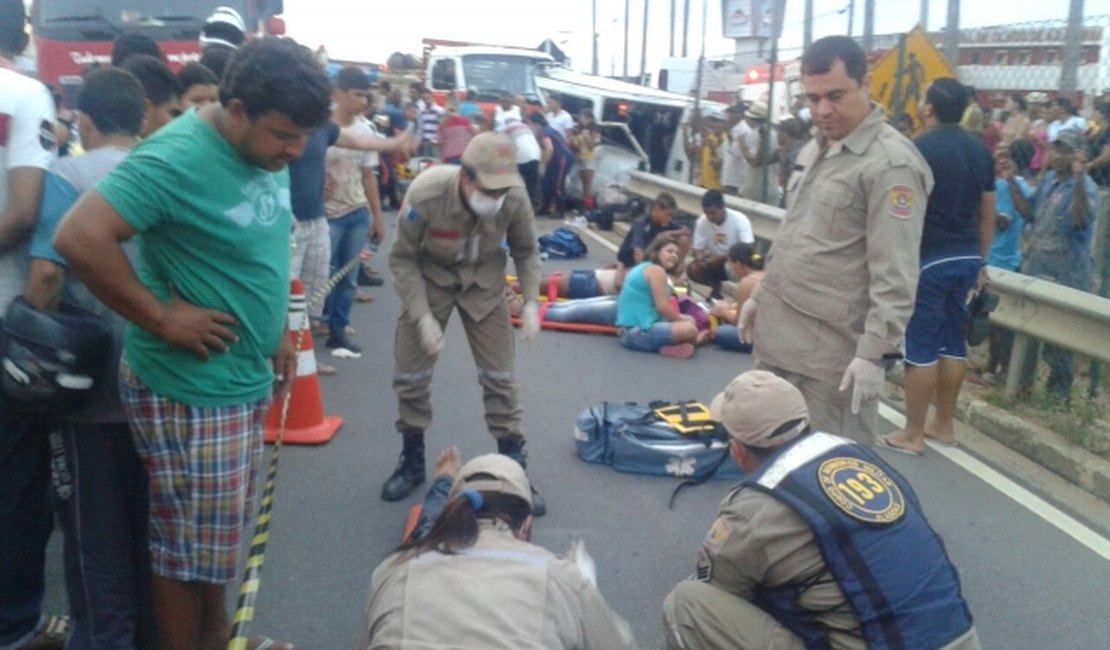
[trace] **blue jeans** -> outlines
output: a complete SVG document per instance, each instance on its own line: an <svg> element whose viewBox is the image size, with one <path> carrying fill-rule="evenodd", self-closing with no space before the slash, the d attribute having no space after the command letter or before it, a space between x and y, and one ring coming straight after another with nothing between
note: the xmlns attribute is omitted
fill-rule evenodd
<svg viewBox="0 0 1110 650"><path fill-rule="evenodd" d="M545 320L556 322L592 324L614 326L617 316L618 296L602 296L598 297L570 300L551 304L545 314Z"/></svg>
<svg viewBox="0 0 1110 650"><path fill-rule="evenodd" d="M619 342L625 347L632 350L646 352L658 352L662 347L673 344L673 324L667 321L658 321L646 330L637 327L621 328L618 333Z"/></svg>
<svg viewBox="0 0 1110 650"><path fill-rule="evenodd" d="M53 521L49 503L50 463L49 447L44 418L18 413L0 397L0 648L19 647L31 639L39 625L44 592L45 549L53 527Z"/></svg>
<svg viewBox="0 0 1110 650"><path fill-rule="evenodd" d="M66 646L67 650L144 650L156 647L150 589L151 569L147 530L149 505L147 475L132 441L128 423L87 423L59 422L49 436L54 457L53 474L55 507L65 532L64 559L67 591L73 628Z"/></svg>
<svg viewBox="0 0 1110 650"><path fill-rule="evenodd" d="M751 353L753 346L749 343L741 343L739 339L738 330L737 326L730 324L720 324L714 332L714 342L722 348L727 350L745 353Z"/></svg>
<svg viewBox="0 0 1110 650"><path fill-rule="evenodd" d="M331 240L331 258L330 273L333 275L350 261L358 256L367 238L369 230L369 211L365 208L361 208L344 216L328 220ZM356 266L332 291L326 301L324 311L331 333L339 336L350 322L350 315L357 287L358 270Z"/></svg>
<svg viewBox="0 0 1110 650"><path fill-rule="evenodd" d="M412 533L412 540L420 539L428 534L449 500L449 496L453 483L453 476L440 476L435 479L427 491L417 523Z"/></svg>

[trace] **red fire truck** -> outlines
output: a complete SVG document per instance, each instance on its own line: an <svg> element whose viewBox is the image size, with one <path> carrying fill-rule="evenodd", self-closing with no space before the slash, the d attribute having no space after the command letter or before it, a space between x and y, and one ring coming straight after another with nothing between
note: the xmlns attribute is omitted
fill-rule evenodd
<svg viewBox="0 0 1110 650"><path fill-rule="evenodd" d="M34 0L31 15L38 78L60 90L69 102L72 98L73 90L80 85L82 72L91 64L105 64L109 62L113 42L120 34L137 33L146 35L158 42L170 66L176 70L186 63L200 59L198 35L206 20L217 7L231 7L243 17L248 32L279 34L285 30L280 20L269 20L282 12L283 1L276 0Z"/></svg>

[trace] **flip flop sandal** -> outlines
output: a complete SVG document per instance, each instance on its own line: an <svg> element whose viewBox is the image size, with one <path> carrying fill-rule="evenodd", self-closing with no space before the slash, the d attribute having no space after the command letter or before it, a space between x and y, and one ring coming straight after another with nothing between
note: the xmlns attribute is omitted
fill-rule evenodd
<svg viewBox="0 0 1110 650"><path fill-rule="evenodd" d="M64 647L70 628L70 621L68 616L52 616L32 640L23 646L22 650L59 650Z"/></svg>
<svg viewBox="0 0 1110 650"><path fill-rule="evenodd" d="M919 457L923 455L923 453L891 444L886 436L881 436L875 441L875 446L884 449L910 456Z"/></svg>
<svg viewBox="0 0 1110 650"><path fill-rule="evenodd" d="M925 438L932 443L940 447L949 448L954 448L959 446L958 442L954 441L950 442L940 440L926 434Z"/></svg>

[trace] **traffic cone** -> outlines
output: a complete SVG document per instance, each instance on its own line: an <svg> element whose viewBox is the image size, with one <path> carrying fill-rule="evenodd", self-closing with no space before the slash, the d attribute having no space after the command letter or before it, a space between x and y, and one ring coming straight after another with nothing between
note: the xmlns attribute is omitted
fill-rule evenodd
<svg viewBox="0 0 1110 650"><path fill-rule="evenodd" d="M289 334L294 344L300 339L297 364L297 375L293 383L283 442L287 444L320 444L330 441L344 421L340 416L325 416L307 313L307 305L302 282L298 278L291 281L291 292L288 321ZM275 400L266 416L264 439L266 443L275 443L281 423L282 400Z"/></svg>

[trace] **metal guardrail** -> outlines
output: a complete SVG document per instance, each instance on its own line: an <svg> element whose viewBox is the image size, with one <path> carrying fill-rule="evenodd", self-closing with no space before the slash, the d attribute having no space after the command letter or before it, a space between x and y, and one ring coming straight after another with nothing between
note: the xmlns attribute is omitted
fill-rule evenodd
<svg viewBox="0 0 1110 650"><path fill-rule="evenodd" d="M991 289L1000 296L999 305L991 315L991 323L1017 333L1007 384L1007 393L1012 396L1017 394L1031 339L1080 353L1095 360L1110 363L1110 299L1025 275L990 267ZM632 172L626 185L627 192L650 200L661 192L669 192L675 197L679 210L692 214L700 214L703 188L642 172ZM784 216L784 209L736 197L726 196L726 206L739 210L748 216L757 237L772 241Z"/></svg>

